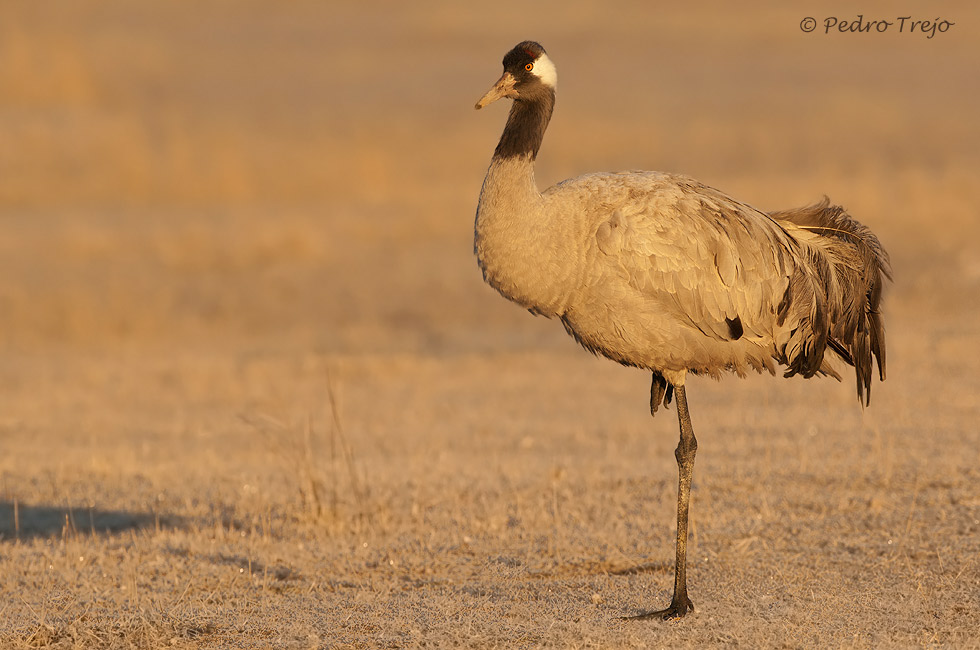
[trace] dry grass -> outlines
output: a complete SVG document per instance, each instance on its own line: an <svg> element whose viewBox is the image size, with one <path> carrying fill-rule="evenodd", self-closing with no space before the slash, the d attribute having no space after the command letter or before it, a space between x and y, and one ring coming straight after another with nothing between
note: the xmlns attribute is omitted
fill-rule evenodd
<svg viewBox="0 0 980 650"><path fill-rule="evenodd" d="M896 35L801 35L792 7L599 10L586 3L470 9L435 3L362 8L255 1L198 5L29 3L4 7L0 28L0 436L0 646L13 648L288 647L980 647L980 456L978 368L980 257L977 253L980 155L975 71L980 13L967 3L930 8L958 24L933 40ZM678 623L621 623L617 616L667 601L671 581L676 425L672 411L649 420L645 375L582 354L553 323L531 318L483 287L471 255L471 215L503 111L473 114L472 103L496 77L501 53L526 36L542 39L562 71L561 99L539 163L541 184L595 169L656 168L689 173L766 209L808 203L826 192L879 233L893 257L897 280L888 298L889 377L862 413L850 383L771 379L693 381L689 395L700 446L695 472L690 581L697 612ZM895 13L885 4L869 4L865 15Z"/></svg>

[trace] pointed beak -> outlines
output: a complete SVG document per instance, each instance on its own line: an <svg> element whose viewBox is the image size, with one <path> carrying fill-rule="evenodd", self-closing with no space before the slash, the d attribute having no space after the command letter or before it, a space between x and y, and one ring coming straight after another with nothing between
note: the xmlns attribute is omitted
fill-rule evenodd
<svg viewBox="0 0 980 650"><path fill-rule="evenodd" d="M517 98L518 94L514 87L516 83L516 79L512 76L510 72L505 72L489 91L476 103L475 108L478 110L501 98Z"/></svg>

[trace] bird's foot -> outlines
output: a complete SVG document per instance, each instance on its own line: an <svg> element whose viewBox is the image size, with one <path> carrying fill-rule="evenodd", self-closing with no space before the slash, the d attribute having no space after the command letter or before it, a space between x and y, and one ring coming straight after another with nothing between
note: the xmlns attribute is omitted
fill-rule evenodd
<svg viewBox="0 0 980 650"><path fill-rule="evenodd" d="M620 617L624 620L636 620L658 618L664 620L669 620L678 619L686 615L690 611L694 611L694 606L690 599L685 595L679 598L676 594L672 600L671 604L665 609L643 612L637 615Z"/></svg>

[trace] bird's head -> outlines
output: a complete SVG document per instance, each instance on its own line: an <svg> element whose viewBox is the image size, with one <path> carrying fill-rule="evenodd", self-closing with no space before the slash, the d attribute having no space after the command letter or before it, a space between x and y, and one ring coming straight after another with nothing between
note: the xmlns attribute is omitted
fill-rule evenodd
<svg viewBox="0 0 980 650"><path fill-rule="evenodd" d="M507 97L516 100L533 100L546 93L553 93L557 85L557 75L555 67L541 45L533 41L525 41L518 44L503 57L504 73L488 92L476 103L475 108L480 109L501 98Z"/></svg>

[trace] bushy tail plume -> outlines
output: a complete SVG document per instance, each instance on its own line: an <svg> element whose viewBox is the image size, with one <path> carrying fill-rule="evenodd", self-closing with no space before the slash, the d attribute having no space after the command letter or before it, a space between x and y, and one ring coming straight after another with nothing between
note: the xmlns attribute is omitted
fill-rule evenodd
<svg viewBox="0 0 980 650"><path fill-rule="evenodd" d="M809 262L808 284L814 287L814 316L811 323L813 330L807 353L790 360L788 375L800 373L808 376L818 372L836 375L823 361L823 350L828 347L856 369L857 395L864 405L870 402L873 356L877 363L879 378L885 379L885 347L883 321L879 312L884 278L892 279L888 256L876 236L866 227L849 216L842 207L832 205L826 197L821 203L803 208L773 212L769 216L778 222L789 222L813 235L803 242Z"/></svg>

